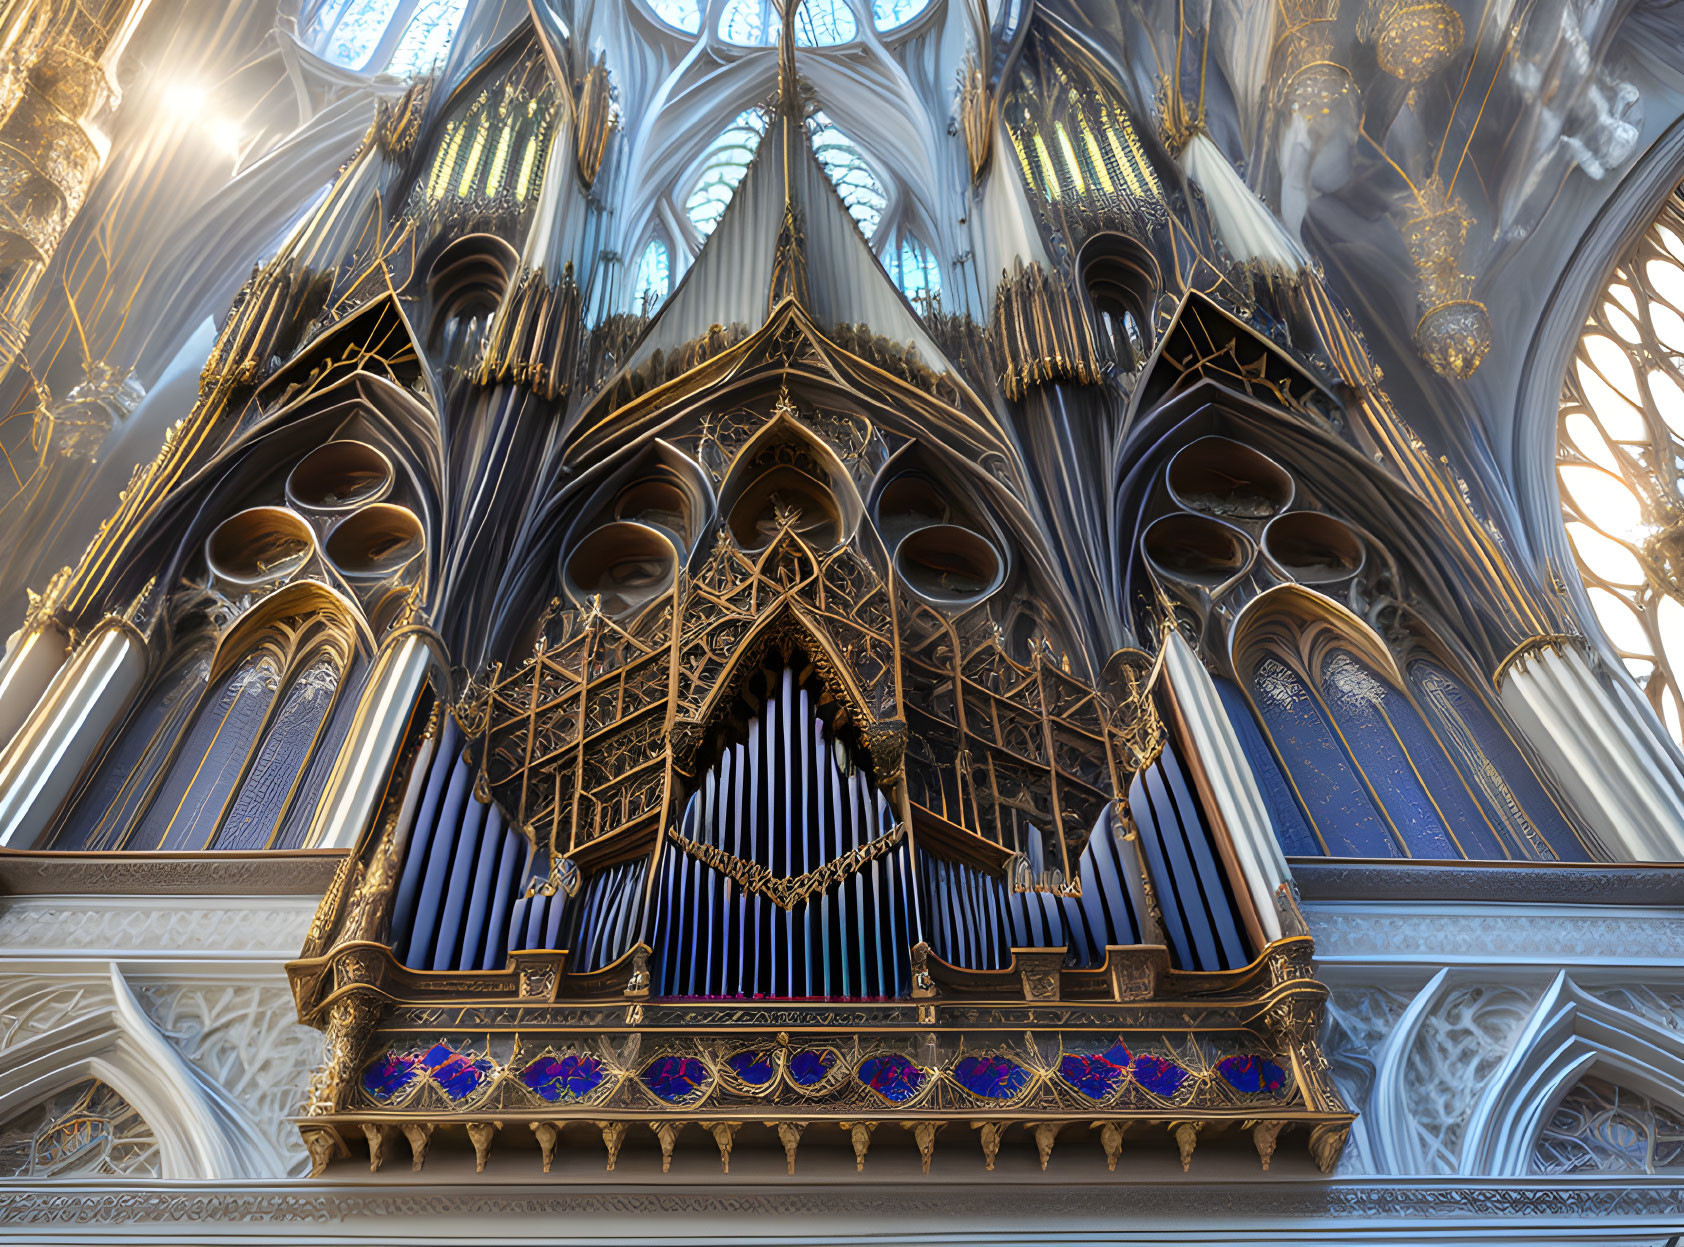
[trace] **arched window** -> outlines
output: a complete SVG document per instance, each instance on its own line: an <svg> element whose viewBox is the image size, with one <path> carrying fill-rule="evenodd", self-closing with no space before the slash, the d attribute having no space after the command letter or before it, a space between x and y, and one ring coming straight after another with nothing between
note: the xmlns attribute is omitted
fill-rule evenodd
<svg viewBox="0 0 1684 1247"><path fill-rule="evenodd" d="M1531 1171L1543 1174L1684 1174L1684 1114L1640 1092L1589 1074L1570 1089L1544 1123L1533 1151Z"/></svg>
<svg viewBox="0 0 1684 1247"><path fill-rule="evenodd" d="M933 252L916 238L906 235L901 238L898 246L890 245L883 254L883 261L886 271L911 302L922 314L939 307L941 287L941 270Z"/></svg>
<svg viewBox="0 0 1684 1247"><path fill-rule="evenodd" d="M311 30L317 50L326 58L351 69L364 69L390 24L399 0L325 0L317 6Z"/></svg>
<svg viewBox="0 0 1684 1247"><path fill-rule="evenodd" d="M466 0L319 0L313 5L307 4L300 26L320 55L350 69L409 78L430 72L443 58L466 9Z"/></svg>
<svg viewBox="0 0 1684 1247"><path fill-rule="evenodd" d="M1234 689L1224 696L1286 851L1340 856L1496 860L1585 860L1587 852L1487 705L1437 659L1418 657L1401 684L1373 634L1353 638L1335 622L1298 617L1307 608L1289 603L1243 623L1235 659L1257 720L1251 725Z"/></svg>
<svg viewBox="0 0 1684 1247"><path fill-rule="evenodd" d="M384 72L401 78L411 78L432 72L443 61L451 40L463 16L466 0L423 0L416 8Z"/></svg>
<svg viewBox="0 0 1684 1247"><path fill-rule="evenodd" d="M526 74L507 77L500 87L475 96L448 119L423 181L427 200L435 202L451 198L490 199L506 193L523 204L539 195L551 137L555 94L546 74L543 85L534 91L528 89Z"/></svg>
<svg viewBox="0 0 1684 1247"><path fill-rule="evenodd" d="M717 225L754 157L767 124L764 112L756 107L742 111L708 146L697 181L685 200L685 211L701 238L705 240Z"/></svg>
<svg viewBox="0 0 1684 1247"><path fill-rule="evenodd" d="M1016 70L1005 89L1001 110L1027 185L1049 204L1072 201L1119 213L1139 230L1149 229L1166 215L1162 189L1123 100L1105 82L1062 57L1043 55L1036 37L1032 35Z"/></svg>
<svg viewBox="0 0 1684 1247"><path fill-rule="evenodd" d="M633 311L647 316L665 299L670 290L670 255L666 243L659 239L652 239L641 253L633 279Z"/></svg>
<svg viewBox="0 0 1684 1247"><path fill-rule="evenodd" d="M1589 315L1578 351L1565 380L1559 419L1557 469L1566 528L1591 607L1608 641L1674 738L1684 742L1684 595L1678 576L1684 565L1684 187L1674 191L1657 219L1616 267L1607 290Z"/></svg>
<svg viewBox="0 0 1684 1247"><path fill-rule="evenodd" d="M349 636L340 621L325 613L310 613L233 630L214 661L202 642L171 666L126 725L54 838L53 847L152 850L299 848L347 719L333 716L351 657Z"/></svg>
<svg viewBox="0 0 1684 1247"><path fill-rule="evenodd" d="M650 0L650 7L661 21L681 32L694 35L701 31L703 0Z"/></svg>
<svg viewBox="0 0 1684 1247"><path fill-rule="evenodd" d="M797 46L806 47L833 46L851 41L859 35L857 23L845 0L803 0L795 16L795 34ZM777 42L781 23L775 0L730 0L720 20L720 36L728 42L746 46L771 46Z"/></svg>
<svg viewBox="0 0 1684 1247"><path fill-rule="evenodd" d="M1080 261L1080 276L1098 321L1099 337L1120 369L1133 372L1144 364L1151 345L1153 314L1159 291L1160 276L1156 261L1138 241L1118 233L1106 232L1094 236L1083 246Z"/></svg>
<svg viewBox="0 0 1684 1247"><path fill-rule="evenodd" d="M844 203L868 239L873 235L882 219L889 200L883 184L853 141L821 111L813 114L808 123L813 149L818 160L835 186Z"/></svg>
<svg viewBox="0 0 1684 1247"><path fill-rule="evenodd" d="M141 1178L160 1177L159 1143L146 1122L119 1092L99 1079L86 1079L0 1122L0 1178L50 1179L103 1177L113 1175Z"/></svg>
<svg viewBox="0 0 1684 1247"><path fill-rule="evenodd" d="M928 8L930 0L873 0L872 11L874 25L879 31L888 32L903 26Z"/></svg>

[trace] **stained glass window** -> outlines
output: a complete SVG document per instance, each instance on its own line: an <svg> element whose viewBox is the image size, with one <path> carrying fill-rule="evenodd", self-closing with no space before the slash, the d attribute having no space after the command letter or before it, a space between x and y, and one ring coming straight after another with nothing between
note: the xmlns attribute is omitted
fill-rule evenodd
<svg viewBox="0 0 1684 1247"><path fill-rule="evenodd" d="M795 16L796 46L807 47L833 46L851 41L859 35L857 23L845 0L803 0ZM746 46L770 46L777 43L780 26L780 16L774 0L731 0L720 20L720 36L728 42Z"/></svg>
<svg viewBox="0 0 1684 1247"><path fill-rule="evenodd" d="M467 0L423 0L412 16L396 49L384 72L403 78L413 78L430 72L443 60L451 39L463 16Z"/></svg>
<svg viewBox="0 0 1684 1247"><path fill-rule="evenodd" d="M872 11L874 25L881 31L889 31L897 28L910 21L928 8L929 0L873 0Z"/></svg>
<svg viewBox="0 0 1684 1247"><path fill-rule="evenodd" d="M318 9L314 29L318 49L324 57L348 68L364 69L386 30L400 0L329 0Z"/></svg>
<svg viewBox="0 0 1684 1247"><path fill-rule="evenodd" d="M685 210L696 230L703 239L709 236L721 218L751 162L766 128L766 116L758 107L744 110L710 145L705 154L701 173L685 201Z"/></svg>
<svg viewBox="0 0 1684 1247"><path fill-rule="evenodd" d="M411 6L400 0L323 0L306 26L320 55L351 69L409 78L430 72L443 58L465 11L467 0L420 0ZM393 45L393 22L404 21L402 32Z"/></svg>
<svg viewBox="0 0 1684 1247"><path fill-rule="evenodd" d="M903 236L898 247L892 246L882 254L885 269L907 297L923 313L939 302L941 283L940 267L932 251L912 236Z"/></svg>
<svg viewBox="0 0 1684 1247"><path fill-rule="evenodd" d="M1654 224L1623 259L1590 317L1565 383L1559 416L1557 470L1566 527L1588 598L1606 638L1676 740L1684 741L1684 591L1679 584L1684 565L1684 194L1676 189Z"/></svg>
<svg viewBox="0 0 1684 1247"><path fill-rule="evenodd" d="M672 27L689 34L696 34L700 32L702 19L702 0L651 0L650 6L659 19Z"/></svg>
<svg viewBox="0 0 1684 1247"><path fill-rule="evenodd" d="M649 242L642 252L634 277L633 310L646 315L664 300L670 289L670 256L666 244L657 239Z"/></svg>
<svg viewBox="0 0 1684 1247"><path fill-rule="evenodd" d="M883 185L853 141L845 134L822 111L814 113L808 123L814 152L866 237L870 239L880 223L888 201Z"/></svg>

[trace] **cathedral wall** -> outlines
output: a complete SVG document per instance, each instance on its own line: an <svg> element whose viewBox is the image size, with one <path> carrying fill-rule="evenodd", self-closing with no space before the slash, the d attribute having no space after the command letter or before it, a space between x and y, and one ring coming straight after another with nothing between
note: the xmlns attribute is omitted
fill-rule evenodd
<svg viewBox="0 0 1684 1247"><path fill-rule="evenodd" d="M840 1229L863 1241L890 1243L954 1236L977 1242L1044 1241L1049 1223L1073 1241L1135 1243L1475 1243L1494 1217L1524 1223L1528 1242L1659 1247L1677 1230L1677 1185L1665 1177L1558 1178L1537 1172L1527 1141L1538 1136L1536 1103L1567 1070L1601 1060L1675 1079L1661 1053L1684 1029L1684 922L1676 868L1576 868L1545 886L1481 866L1429 879L1421 869L1296 862L1321 974L1333 992L1322 1040L1337 1083L1362 1116L1335 1176L1323 1179L1305 1158L1281 1153L1267 1175L1246 1155L1203 1148L1183 1175L1166 1140L1132 1139L1114 1175L1090 1139L1061 1138L1058 1169L1043 1174L1027 1135L1008 1136L993 1173L984 1170L973 1138L939 1137L928 1178L889 1129L861 1172L842 1139L803 1146L799 1179L788 1176L775 1145L740 1145L723 1177L710 1147L681 1147L664 1177L651 1139L630 1141L614 1174L584 1152L567 1154L545 1175L529 1147L495 1151L481 1174L462 1141L435 1146L423 1173L391 1163L376 1178L349 1164L314 1180L292 1123L321 1054L321 1036L298 1023L282 967L304 941L331 858L207 862L217 895L165 891L198 885L179 861L56 860L13 852L0 861L0 1115L96 1077L138 1109L156 1152L130 1173L9 1178L0 1189L0 1221L32 1242L211 1241L429 1242L489 1235L505 1241L820 1241ZM1429 884L1442 900L1414 899Z"/></svg>

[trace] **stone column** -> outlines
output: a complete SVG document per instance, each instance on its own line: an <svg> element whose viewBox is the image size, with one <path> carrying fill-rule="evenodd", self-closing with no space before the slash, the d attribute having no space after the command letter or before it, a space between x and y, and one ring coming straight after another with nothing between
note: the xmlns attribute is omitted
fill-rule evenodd
<svg viewBox="0 0 1684 1247"><path fill-rule="evenodd" d="M1518 650L1497 672L1500 698L1515 723L1574 802L1577 811L1615 861L1684 861L1684 779L1670 751L1615 701L1570 638L1539 638Z"/></svg>
<svg viewBox="0 0 1684 1247"><path fill-rule="evenodd" d="M112 726L117 723L146 679L147 647L142 634L129 621L112 617L98 625L77 649L73 658L59 671L9 746L0 755L0 848L33 849Z"/></svg>
<svg viewBox="0 0 1684 1247"><path fill-rule="evenodd" d="M351 727L304 843L311 848L354 848L375 815L412 710L431 671L436 667L436 640L431 633L411 628L390 636L376 658Z"/></svg>

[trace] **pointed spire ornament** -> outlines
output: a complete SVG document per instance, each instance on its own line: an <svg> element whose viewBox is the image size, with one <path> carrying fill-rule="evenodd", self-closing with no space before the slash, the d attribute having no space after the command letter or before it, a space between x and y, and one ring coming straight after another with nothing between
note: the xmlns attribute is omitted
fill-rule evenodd
<svg viewBox="0 0 1684 1247"><path fill-rule="evenodd" d="M797 1151L802 1133L806 1123L796 1122L781 1122L776 1124L776 1131L785 1153L788 1173L792 1175L795 1173Z"/></svg>
<svg viewBox="0 0 1684 1247"><path fill-rule="evenodd" d="M540 1146L542 1158L542 1171L547 1174L551 1171L556 1144L560 1134L560 1127L554 1122L531 1122L530 1126Z"/></svg>

